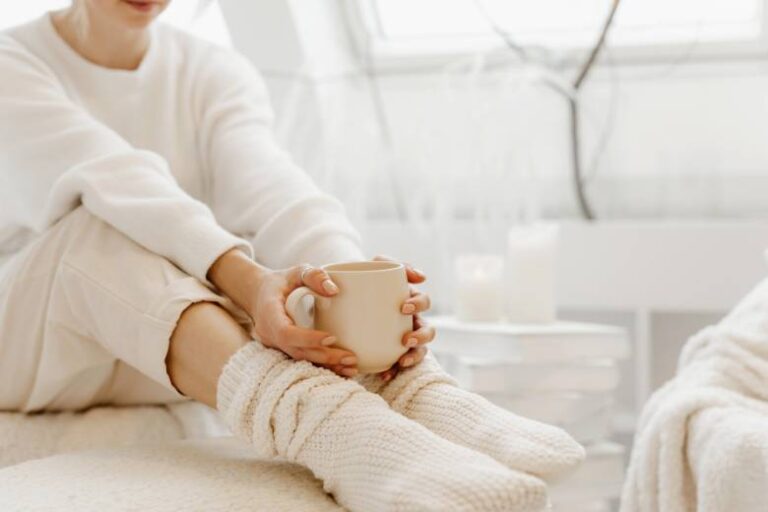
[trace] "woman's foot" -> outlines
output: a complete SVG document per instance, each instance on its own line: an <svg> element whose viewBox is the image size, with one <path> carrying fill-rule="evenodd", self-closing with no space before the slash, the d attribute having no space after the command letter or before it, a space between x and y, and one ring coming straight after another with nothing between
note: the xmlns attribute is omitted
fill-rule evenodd
<svg viewBox="0 0 768 512"><path fill-rule="evenodd" d="M341 505L353 511L369 512L384 511L535 511L543 509L546 503L545 485L538 478L511 470L485 455L452 443L391 410L381 398L367 392L355 382L343 379L330 372L307 363L288 360L283 354L251 342L233 356L225 368L219 381L218 408L232 430L249 441L263 455L275 456L304 465L323 481L326 490L332 493Z"/></svg>
<svg viewBox="0 0 768 512"><path fill-rule="evenodd" d="M421 364L399 372L392 381L385 383L376 376L365 376L358 381L369 390L381 395L394 410L415 421L448 440L489 455L510 468L544 478L553 478L578 466L584 458L584 449L561 429L516 415L491 403L483 397L459 388L453 379L446 374L430 354Z"/></svg>

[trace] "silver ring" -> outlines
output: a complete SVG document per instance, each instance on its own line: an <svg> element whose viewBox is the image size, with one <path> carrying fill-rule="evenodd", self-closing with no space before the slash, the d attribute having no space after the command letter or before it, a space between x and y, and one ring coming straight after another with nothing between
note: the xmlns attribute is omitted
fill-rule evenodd
<svg viewBox="0 0 768 512"><path fill-rule="evenodd" d="M308 271L314 270L314 267L308 264L305 264L300 274L300 281L305 284L305 276Z"/></svg>

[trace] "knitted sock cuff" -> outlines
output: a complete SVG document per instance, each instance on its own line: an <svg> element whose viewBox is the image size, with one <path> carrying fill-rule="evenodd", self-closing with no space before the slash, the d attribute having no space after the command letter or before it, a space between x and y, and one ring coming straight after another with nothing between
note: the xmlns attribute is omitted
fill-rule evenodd
<svg viewBox="0 0 768 512"><path fill-rule="evenodd" d="M253 409L253 415L259 419L254 421L255 435L262 439L271 439L274 452L292 461L296 459L304 444L320 424L324 422L347 400L356 393L365 392L363 388L354 381L340 377L327 369L318 367L306 361L297 361L289 360L274 369L260 391L257 404Z"/></svg>
<svg viewBox="0 0 768 512"><path fill-rule="evenodd" d="M248 343L234 354L229 360L222 371L217 384L217 408L225 422L234 433L249 436L249 433L240 431L241 426L245 424L242 420L251 412L252 400L269 368L287 359L285 355L278 351L266 348L257 341Z"/></svg>
<svg viewBox="0 0 768 512"><path fill-rule="evenodd" d="M246 345L233 355L225 366L219 379L217 393L217 407L225 423L233 433L248 440L262 457L281 456L294 461L303 445L316 428L352 395L366 391L354 381L342 378L330 371L316 366L306 361L294 361L281 352L263 346L255 341Z"/></svg>
<svg viewBox="0 0 768 512"><path fill-rule="evenodd" d="M380 394L381 390L385 387L387 383L377 374L362 374L351 378L360 385L367 391L374 394Z"/></svg>
<svg viewBox="0 0 768 512"><path fill-rule="evenodd" d="M443 370L432 354L428 353L424 360L415 366L400 371L393 380L380 389L379 393L393 410L402 413L406 412L410 403L420 390L426 387L440 384L452 386L457 386L457 382Z"/></svg>

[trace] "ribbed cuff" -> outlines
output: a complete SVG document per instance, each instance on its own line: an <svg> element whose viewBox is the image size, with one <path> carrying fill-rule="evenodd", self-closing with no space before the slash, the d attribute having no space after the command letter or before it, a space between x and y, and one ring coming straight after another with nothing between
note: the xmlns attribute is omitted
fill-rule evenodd
<svg viewBox="0 0 768 512"><path fill-rule="evenodd" d="M183 312L192 304L205 301L219 304L225 306L225 299L201 284L196 278L185 276L184 278L171 281L160 291L155 294L152 301L148 301L143 316L147 321L139 323L139 333L142 344L136 345L130 353L131 357L126 361L182 398L186 398L173 384L168 374L166 360L172 335ZM126 344L126 349L132 344Z"/></svg>
<svg viewBox="0 0 768 512"><path fill-rule="evenodd" d="M253 258L253 250L249 242L244 239L234 235L217 224L206 220L202 222L191 222L182 231L182 239L184 243L182 249L176 257L176 262L183 270L213 289L213 284L208 281L207 274L211 266L221 255L234 248L241 250L251 258Z"/></svg>
<svg viewBox="0 0 768 512"><path fill-rule="evenodd" d="M246 380L249 364L264 348L257 343L250 342L240 349L233 355L232 355L223 369L217 384L217 407L220 412L228 411L232 409L231 405L235 399L239 389Z"/></svg>
<svg viewBox="0 0 768 512"><path fill-rule="evenodd" d="M318 266L333 263L362 261L367 259L364 254L357 240L342 234L325 236L318 240L301 253L301 261L307 263Z"/></svg>
<svg viewBox="0 0 768 512"><path fill-rule="evenodd" d="M229 360L222 371L217 384L217 408L228 427L235 433L250 437L248 415L255 397L268 371L276 365L286 360L287 356L276 350L266 348L257 341L253 341L248 343L234 354Z"/></svg>
<svg viewBox="0 0 768 512"><path fill-rule="evenodd" d="M432 354L428 353L422 362L410 368L400 371L395 378L380 390L380 394L393 410L402 413L406 410L411 401L424 387L439 384L453 387L457 386L457 382L441 367Z"/></svg>

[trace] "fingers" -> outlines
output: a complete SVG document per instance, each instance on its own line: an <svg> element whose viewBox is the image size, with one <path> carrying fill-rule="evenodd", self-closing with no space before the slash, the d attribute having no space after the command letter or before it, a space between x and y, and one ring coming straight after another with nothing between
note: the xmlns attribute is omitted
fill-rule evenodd
<svg viewBox="0 0 768 512"><path fill-rule="evenodd" d="M353 352L340 348L325 346L321 344L313 344L300 345L296 343L286 342L278 344L278 347L294 359L299 360L305 360L317 365L330 368L335 367L346 370L345 375L350 376L356 374L357 357Z"/></svg>
<svg viewBox="0 0 768 512"><path fill-rule="evenodd" d="M353 352L347 350L336 348L318 347L316 348L309 348L301 349L302 355L302 359L310 361L315 364L329 368L335 368L347 370L354 370L353 374L357 374L357 358Z"/></svg>
<svg viewBox="0 0 768 512"><path fill-rule="evenodd" d="M379 374L380 378L386 382L389 381L398 373L399 369L396 363L394 366L389 369L384 371Z"/></svg>
<svg viewBox="0 0 768 512"><path fill-rule="evenodd" d="M417 269L408 263L402 263L405 267L408 282L416 284L423 283L426 279L426 275L421 271ZM374 261L398 261L388 256L379 255L373 258Z"/></svg>
<svg viewBox="0 0 768 512"><path fill-rule="evenodd" d="M332 296L338 293L338 288L326 271L320 268L307 265L303 265L298 268L300 285L305 285L318 294L325 296Z"/></svg>
<svg viewBox="0 0 768 512"><path fill-rule="evenodd" d="M411 297L404 302L401 308L401 312L404 314L413 314L426 311L431 307L431 300L427 294L414 289L411 289Z"/></svg>
<svg viewBox="0 0 768 512"><path fill-rule="evenodd" d="M319 366L325 367L342 376L349 377L357 375L358 371L356 366L357 359L351 352L335 349L308 349L296 347L289 347L283 350L293 359L299 361L307 361ZM342 361L349 363L343 365Z"/></svg>
<svg viewBox="0 0 768 512"><path fill-rule="evenodd" d="M338 339L326 332L317 330L304 328L294 325L285 313L279 311L275 313L275 323L266 331L272 335L269 337L272 345L280 348L284 351L288 352L288 348L301 349L319 349L329 347L335 344Z"/></svg>
<svg viewBox="0 0 768 512"><path fill-rule="evenodd" d="M402 356L398 361L398 366L402 368L407 368L415 365L422 361L426 355L427 351L427 348L423 346L418 346L418 347L411 349Z"/></svg>
<svg viewBox="0 0 768 512"><path fill-rule="evenodd" d="M346 377L353 377L358 374L357 368L353 367L347 367L340 365L332 365L327 368L339 375Z"/></svg>
<svg viewBox="0 0 768 512"><path fill-rule="evenodd" d="M418 346L426 344L434 340L436 332L433 326L429 325L423 325L414 331L405 334L402 339L403 345L408 348L414 348Z"/></svg>
<svg viewBox="0 0 768 512"><path fill-rule="evenodd" d="M296 360L306 360L320 366L330 367L339 367L339 371L335 372L347 376L351 376L357 373L357 357L353 352L332 346L337 341L335 337L325 332L302 328L288 324L281 327L277 334L277 342L273 344Z"/></svg>
<svg viewBox="0 0 768 512"><path fill-rule="evenodd" d="M357 358L354 353L343 349L320 347L306 347L288 346L281 349L285 352L292 358L299 361L304 360L319 366L325 367L338 374L345 377L352 377L358 374L357 363Z"/></svg>
<svg viewBox="0 0 768 512"><path fill-rule="evenodd" d="M289 346L302 349L329 346L335 343L336 339L328 333L311 329L307 329L296 326L291 323L287 323L276 330L273 343L281 348Z"/></svg>
<svg viewBox="0 0 768 512"><path fill-rule="evenodd" d="M406 274L408 282L416 284L423 283L426 279L426 275L421 271L417 269L411 265L406 263L405 266Z"/></svg>
<svg viewBox="0 0 768 512"><path fill-rule="evenodd" d="M411 367L421 362L427 354L427 348L423 346L419 346L408 351L398 360L398 362L389 369L382 372L378 375L386 382L392 380L400 370Z"/></svg>

